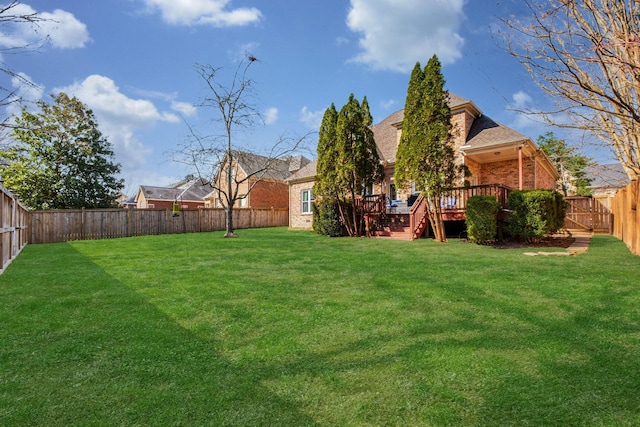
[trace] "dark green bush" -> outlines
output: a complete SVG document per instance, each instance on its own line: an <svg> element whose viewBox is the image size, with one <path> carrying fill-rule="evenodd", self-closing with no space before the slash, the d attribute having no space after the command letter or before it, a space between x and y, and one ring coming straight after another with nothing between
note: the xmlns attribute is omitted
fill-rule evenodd
<svg viewBox="0 0 640 427"><path fill-rule="evenodd" d="M509 194L507 205L510 212L505 220L508 234L513 237L527 241L537 241L554 232L562 228L566 211L566 203L559 192L552 190L528 190L524 191L513 191Z"/></svg>
<svg viewBox="0 0 640 427"><path fill-rule="evenodd" d="M334 237L343 236L343 226L341 221L337 202L324 201L324 202L315 201L313 205L313 230L318 234Z"/></svg>
<svg viewBox="0 0 640 427"><path fill-rule="evenodd" d="M472 196L467 200L466 221L468 239L473 242L483 244L495 240L497 229L497 218L498 206L497 199L493 196Z"/></svg>

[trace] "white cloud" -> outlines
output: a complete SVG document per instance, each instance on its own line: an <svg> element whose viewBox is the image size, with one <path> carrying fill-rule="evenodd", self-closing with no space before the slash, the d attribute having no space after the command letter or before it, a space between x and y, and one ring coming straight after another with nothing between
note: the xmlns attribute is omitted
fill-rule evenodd
<svg viewBox="0 0 640 427"><path fill-rule="evenodd" d="M229 0L144 0L145 3L151 10L160 12L164 21L173 25L212 25L216 27L221 27L240 26L259 22L262 17L262 13L257 8L240 8L227 10Z"/></svg>
<svg viewBox="0 0 640 427"><path fill-rule="evenodd" d="M464 17L463 12L464 0L351 0L351 8L347 17L347 24L350 30L361 34L359 44L362 50L352 61L370 65L373 69L406 72L411 70L417 61L424 63L435 53L443 64L453 63L462 56L461 51L464 40L457 32Z"/></svg>
<svg viewBox="0 0 640 427"><path fill-rule="evenodd" d="M175 111L179 112L182 116L190 117L195 115L198 109L193 104L185 102L173 101L171 104L171 108Z"/></svg>
<svg viewBox="0 0 640 427"><path fill-rule="evenodd" d="M53 47L63 49L84 47L91 39L86 25L75 18L72 13L59 9L49 12L38 12L27 4L18 4L11 9L11 13L15 15L28 15L37 14L42 20L32 24L11 22L4 25L8 32L0 33L0 47L15 48L32 47L42 44L47 38Z"/></svg>
<svg viewBox="0 0 640 427"><path fill-rule="evenodd" d="M266 110L264 114L264 121L266 125L270 125L275 123L278 119L279 114L279 110L275 107L271 107Z"/></svg>
<svg viewBox="0 0 640 427"><path fill-rule="evenodd" d="M300 117L300 121L306 125L310 129L315 130L319 130L325 110L314 111L316 112L310 111L305 105L301 110Z"/></svg>
<svg viewBox="0 0 640 427"><path fill-rule="evenodd" d="M532 103L533 100L532 97L525 92L524 91L520 91L514 94L513 93L512 98L514 102L514 108L519 109L523 109L525 108Z"/></svg>
<svg viewBox="0 0 640 427"><path fill-rule="evenodd" d="M22 105L33 103L41 100L44 94L45 89L44 87L33 82L30 76L24 73L18 73L11 78L11 86L15 89L14 94L9 100L6 110L8 115L19 115L22 110Z"/></svg>
<svg viewBox="0 0 640 427"><path fill-rule="evenodd" d="M102 132L109 140L113 144L116 155L123 167L123 172L138 168L145 164L147 156L152 150L136 138L136 131L149 127L158 122L178 122L179 118L174 114L166 112L160 112L151 101L143 99L133 99L120 92L119 88L111 78L98 75L91 75L83 81L64 88L57 88L55 92L64 92L71 96L75 96L93 110Z"/></svg>
<svg viewBox="0 0 640 427"><path fill-rule="evenodd" d="M45 33L49 35L51 41L54 47L61 48L83 48L90 40L89 33L86 25L76 19L73 14L56 8L53 13L49 13L45 12L41 14L42 18L46 20L39 24L43 29Z"/></svg>
<svg viewBox="0 0 640 427"><path fill-rule="evenodd" d="M389 99L391 100L385 100L380 102L380 104L383 109L388 111L389 110L393 108L395 108L395 106L397 103L397 101L393 99Z"/></svg>
<svg viewBox="0 0 640 427"><path fill-rule="evenodd" d="M349 39L345 37L341 36L340 36L336 38L335 41L336 46L348 45L349 43Z"/></svg>

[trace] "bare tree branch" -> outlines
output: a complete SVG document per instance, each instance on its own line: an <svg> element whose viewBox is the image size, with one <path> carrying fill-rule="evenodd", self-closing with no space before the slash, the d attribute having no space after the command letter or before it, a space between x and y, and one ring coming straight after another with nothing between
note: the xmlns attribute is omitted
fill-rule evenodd
<svg viewBox="0 0 640 427"><path fill-rule="evenodd" d="M507 18L502 20L506 30L501 33L507 51L520 61L541 89L553 98L556 107L545 111L527 111L542 116L546 122L556 126L584 131L596 136L604 145L613 149L631 179L636 179L640 174L640 2L633 0L523 0L531 15L526 19ZM565 113L570 120L559 119L558 113Z"/></svg>
<svg viewBox="0 0 640 427"><path fill-rule="evenodd" d="M236 132L253 129L262 118L255 104L254 81L248 77L249 68L258 60L252 56L248 56L238 64L229 80L224 80L223 69L208 65L196 64L197 75L204 81L207 92L199 106L212 112L212 122L223 128L224 132L217 135L202 135L192 126L187 124L189 131L188 138L172 153L175 161L191 166L197 173L200 178L209 182L217 199L226 212L226 238L235 236L233 228L233 210L237 200L250 192L258 182L266 177L280 166L286 157L297 151L306 140L308 135L298 138L290 138L282 136L273 144L266 155L258 155L248 150L240 150L236 136ZM251 161L252 167L248 174L238 174L238 165ZM239 194L241 187L244 194Z"/></svg>

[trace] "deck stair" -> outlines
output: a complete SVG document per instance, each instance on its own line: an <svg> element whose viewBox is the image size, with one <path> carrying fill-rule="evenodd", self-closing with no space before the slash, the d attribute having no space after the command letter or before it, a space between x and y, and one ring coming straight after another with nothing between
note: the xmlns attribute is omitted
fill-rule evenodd
<svg viewBox="0 0 640 427"><path fill-rule="evenodd" d="M378 220L375 230L375 237L388 238L402 240L411 240L411 231L409 225L409 216L406 214L387 214L381 216Z"/></svg>
<svg viewBox="0 0 640 427"><path fill-rule="evenodd" d="M410 235L412 240L420 238L429 224L427 213L427 201L422 193L412 205L409 216L410 222Z"/></svg>

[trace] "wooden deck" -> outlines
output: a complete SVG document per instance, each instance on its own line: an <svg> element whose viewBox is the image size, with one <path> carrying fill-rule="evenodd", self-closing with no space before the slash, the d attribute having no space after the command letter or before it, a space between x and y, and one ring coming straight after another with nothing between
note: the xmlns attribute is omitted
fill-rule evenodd
<svg viewBox="0 0 640 427"><path fill-rule="evenodd" d="M423 198L419 198L409 207L407 212L403 212L388 201L384 195L366 196L363 200L370 223L369 234L373 237L383 237L410 240L420 238L428 227L428 222L426 216L426 203ZM486 185L454 188L442 197L441 202L444 221L465 221L467 202L470 197L479 195L488 196L495 196L500 210L504 210L510 190L507 186L497 185Z"/></svg>

